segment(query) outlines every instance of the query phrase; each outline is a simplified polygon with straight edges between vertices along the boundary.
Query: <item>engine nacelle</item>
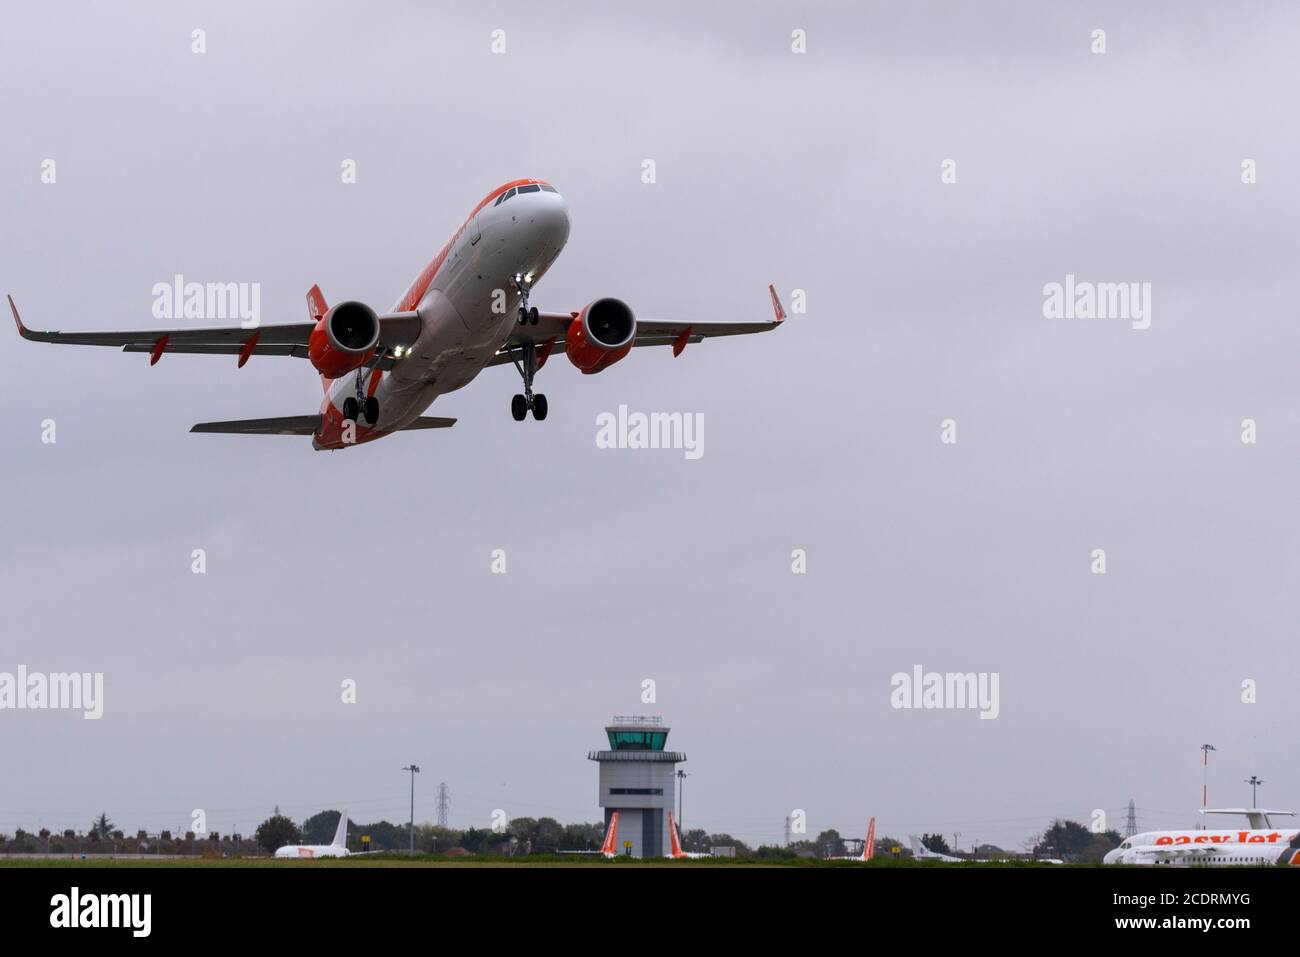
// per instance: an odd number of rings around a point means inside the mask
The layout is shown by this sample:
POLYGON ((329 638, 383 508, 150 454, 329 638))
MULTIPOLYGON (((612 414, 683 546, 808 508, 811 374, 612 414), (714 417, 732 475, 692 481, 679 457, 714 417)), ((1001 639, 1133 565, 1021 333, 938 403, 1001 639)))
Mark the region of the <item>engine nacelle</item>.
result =
POLYGON ((309 358, 319 372, 329 378, 337 378, 360 367, 372 357, 379 339, 380 323, 375 311, 363 303, 356 301, 345 301, 335 305, 319 320, 309 339, 309 358))
POLYGON ((566 335, 566 354, 573 365, 587 375, 601 371, 626 356, 632 347, 636 332, 636 321, 631 308, 617 298, 601 298, 587 305, 571 322, 566 335))

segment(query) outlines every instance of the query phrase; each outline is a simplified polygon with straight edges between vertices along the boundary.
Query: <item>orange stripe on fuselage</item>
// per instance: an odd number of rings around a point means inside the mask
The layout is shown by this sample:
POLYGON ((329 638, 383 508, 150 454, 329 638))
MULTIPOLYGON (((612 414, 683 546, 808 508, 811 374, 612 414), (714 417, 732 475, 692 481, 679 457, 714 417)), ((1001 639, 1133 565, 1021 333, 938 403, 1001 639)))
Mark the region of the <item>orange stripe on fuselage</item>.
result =
POLYGON ((427 292, 453 245, 476 216, 496 197, 508 189, 522 185, 551 185, 545 181, 532 178, 522 178, 505 183, 492 191, 479 202, 462 225, 445 244, 439 252, 420 273, 395 307, 395 311, 409 311, 414 309, 427 292))
MULTIPOLYGON (((428 290, 454 244, 477 215, 499 195, 509 189, 523 185, 551 185, 546 181, 533 178, 521 178, 502 184, 488 194, 477 204, 461 226, 447 241, 435 257, 428 263, 395 306, 393 311, 410 311, 415 309, 428 290)), ((374 440, 390 433, 356 424, 356 443, 342 443, 343 414, 332 402, 330 394, 333 380, 321 375, 325 396, 321 408, 322 424, 314 436, 321 448, 337 449, 374 440)), ((383 375, 376 369, 369 381, 368 395, 374 396, 383 375)), ((319 288, 314 286, 312 291, 319 297, 319 288)))

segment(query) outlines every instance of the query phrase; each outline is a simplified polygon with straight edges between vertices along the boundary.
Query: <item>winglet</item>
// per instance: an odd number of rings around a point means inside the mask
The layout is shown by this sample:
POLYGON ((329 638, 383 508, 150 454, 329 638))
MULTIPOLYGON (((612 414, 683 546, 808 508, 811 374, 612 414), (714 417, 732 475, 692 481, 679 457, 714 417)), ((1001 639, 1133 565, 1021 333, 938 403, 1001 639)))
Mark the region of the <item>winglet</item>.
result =
POLYGON ((347 837, 347 825, 348 819, 347 810, 345 807, 341 813, 332 846, 337 847, 346 847, 347 837))
POLYGON ((11 295, 7 295, 9 305, 20 336, 24 338, 29 338, 27 329, 24 325, 20 317, 13 299, 11 295))
POLYGON ((769 290, 773 305, 775 316, 775 323, 778 324, 785 320, 786 315, 774 286, 774 284, 769 284, 769 290))
POLYGON ((861 859, 868 862, 874 858, 875 846, 875 819, 873 815, 870 819, 861 859))

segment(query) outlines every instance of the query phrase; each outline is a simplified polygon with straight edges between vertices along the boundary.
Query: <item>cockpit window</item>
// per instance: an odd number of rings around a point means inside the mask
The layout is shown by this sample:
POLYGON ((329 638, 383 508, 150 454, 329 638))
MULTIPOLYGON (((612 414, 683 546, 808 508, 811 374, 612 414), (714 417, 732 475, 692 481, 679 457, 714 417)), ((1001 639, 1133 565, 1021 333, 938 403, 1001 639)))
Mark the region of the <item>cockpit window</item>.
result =
POLYGON ((530 184, 518 187, 518 193, 522 194, 535 192, 539 191, 541 187, 535 184, 530 184))
POLYGON ((501 195, 493 205, 499 205, 516 194, 516 190, 512 188, 501 195))
POLYGON ((548 184, 541 184, 540 188, 544 191, 546 191, 554 193, 558 193, 558 190, 554 187, 548 184))

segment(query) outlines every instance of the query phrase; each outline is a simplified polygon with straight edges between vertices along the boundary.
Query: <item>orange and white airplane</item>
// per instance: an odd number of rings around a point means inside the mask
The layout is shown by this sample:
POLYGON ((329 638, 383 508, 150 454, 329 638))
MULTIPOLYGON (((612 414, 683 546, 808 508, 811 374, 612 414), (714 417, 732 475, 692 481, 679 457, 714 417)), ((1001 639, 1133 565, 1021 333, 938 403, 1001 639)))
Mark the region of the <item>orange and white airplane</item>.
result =
POLYGON ((618 856, 617 839, 616 841, 619 813, 618 811, 613 811, 609 823, 602 847, 600 853, 607 858, 613 858, 618 856))
POLYGON ((567 202, 550 183, 527 177, 505 183, 487 195, 387 313, 379 314, 363 302, 345 301, 328 308, 318 285, 307 292, 308 322, 251 328, 171 329, 73 333, 31 330, 23 324, 11 295, 9 302, 20 335, 33 341, 120 347, 123 351, 149 353, 153 365, 166 353, 210 353, 237 356, 240 368, 255 354, 308 358, 320 376, 325 395, 318 414, 195 424, 192 432, 312 436, 317 450, 337 450, 400 431, 452 427, 456 419, 421 415, 436 399, 469 384, 486 367, 512 362, 522 377, 523 392, 512 397, 512 417, 546 419, 547 398, 533 389, 535 375, 555 352, 563 352, 583 374, 596 374, 625 357, 634 346, 667 345, 677 357, 687 345, 710 337, 765 332, 777 328, 786 316, 774 288, 769 286, 775 317, 773 321, 729 323, 686 320, 639 320, 622 300, 598 297, 577 311, 544 313, 528 303, 532 287, 551 267, 566 244, 571 229, 567 202))
POLYGON ((1281 865, 1300 866, 1300 829, 1294 827, 1278 827, 1272 824, 1272 816, 1294 816, 1295 812, 1247 808, 1202 809, 1203 814, 1240 815, 1247 819, 1248 829, 1227 830, 1153 831, 1133 835, 1102 857, 1105 864, 1162 865, 1171 866, 1240 866, 1281 865))
POLYGON ((670 833, 670 858, 675 859, 691 859, 712 858, 713 854, 697 852, 685 852, 682 846, 679 830, 671 810, 668 813, 668 818, 670 833))
POLYGON ((876 838, 875 837, 875 819, 874 816, 869 819, 869 824, 861 855, 855 856, 835 856, 827 858, 829 860, 848 860, 864 862, 870 861, 874 858, 876 838))
POLYGON ((346 808, 341 812, 334 839, 330 845, 289 845, 278 848, 273 856, 279 859, 308 859, 357 856, 347 849, 347 812, 346 808))

